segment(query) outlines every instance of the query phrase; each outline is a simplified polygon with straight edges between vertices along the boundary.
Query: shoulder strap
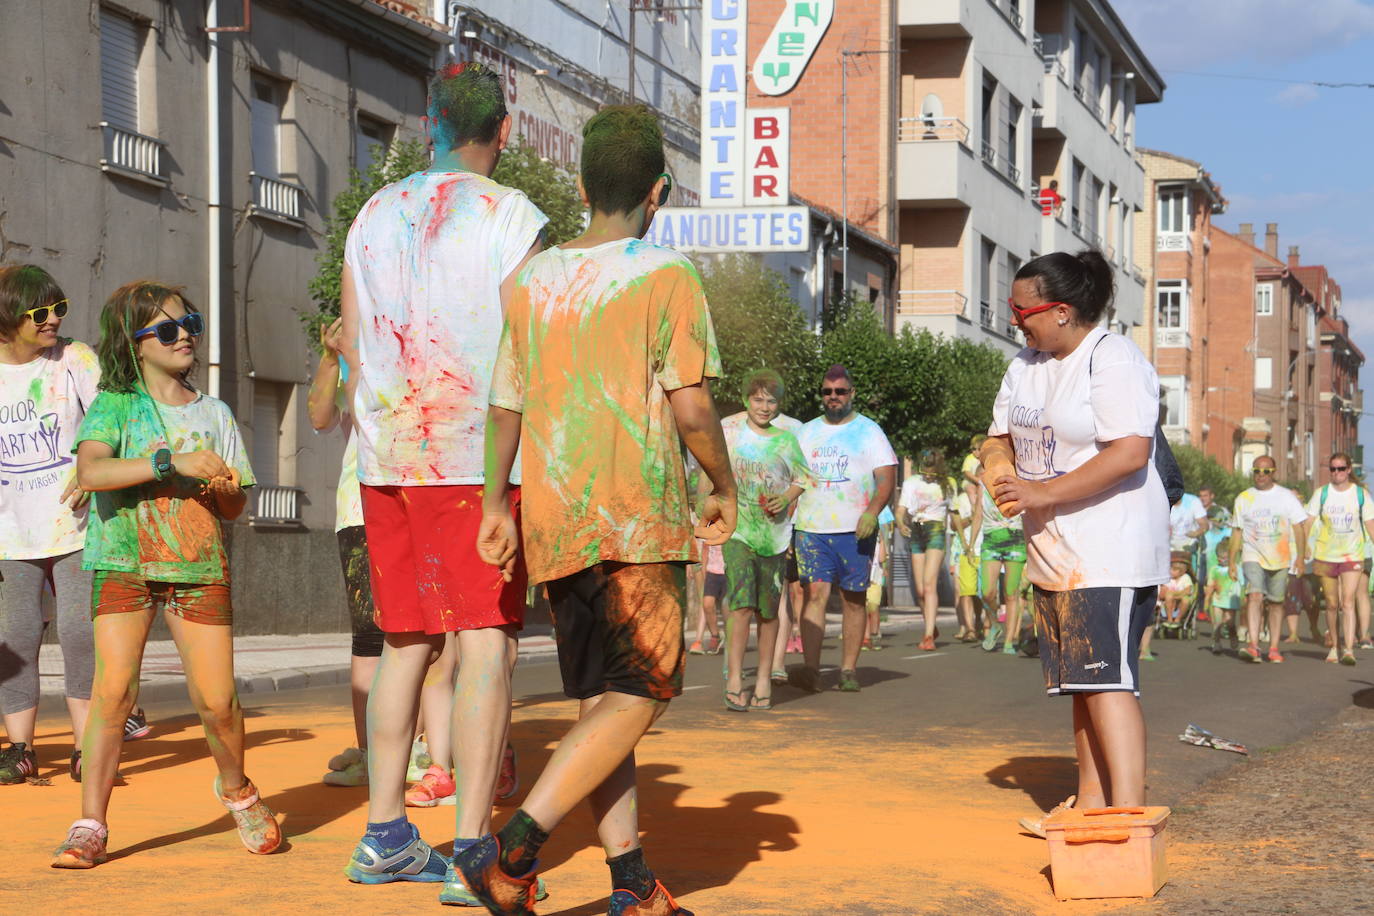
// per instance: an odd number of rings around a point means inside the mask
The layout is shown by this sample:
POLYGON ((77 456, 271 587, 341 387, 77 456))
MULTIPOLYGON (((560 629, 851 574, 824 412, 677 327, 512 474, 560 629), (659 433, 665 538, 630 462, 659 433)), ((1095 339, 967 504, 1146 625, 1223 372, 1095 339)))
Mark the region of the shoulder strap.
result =
POLYGON ((1324 511, 1324 507, 1327 500, 1329 489, 1329 484, 1327 485, 1323 485, 1320 496, 1318 517, 1320 518, 1324 511))

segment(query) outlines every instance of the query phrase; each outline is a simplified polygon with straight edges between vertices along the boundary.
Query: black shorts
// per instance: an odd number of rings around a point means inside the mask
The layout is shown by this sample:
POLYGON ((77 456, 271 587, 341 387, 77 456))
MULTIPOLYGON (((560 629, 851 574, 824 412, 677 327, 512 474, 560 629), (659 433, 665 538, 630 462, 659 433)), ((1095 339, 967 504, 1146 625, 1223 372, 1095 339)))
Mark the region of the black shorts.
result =
POLYGON ((1039 640, 1039 650, 1048 695, 1117 691, 1129 691, 1139 696, 1139 646, 1146 627, 1153 619, 1157 597, 1157 587, 1133 588, 1101 587, 1055 592, 1043 590, 1037 586, 1034 592, 1034 604, 1039 640))
POLYGON ((344 578, 346 597, 349 609, 352 637, 351 655, 358 657, 381 657, 385 636, 375 622, 375 606, 371 587, 370 564, 364 525, 342 528, 336 534, 344 578))
POLYGON ((724 573, 707 572, 705 576, 704 595, 715 599, 719 608, 722 604, 727 590, 727 579, 724 573))
POLYGON ((784 580, 787 584, 800 582, 800 576, 799 569, 796 557, 795 540, 794 534, 793 544, 787 549, 784 573, 784 580))
POLYGON ((681 695, 684 669, 683 624, 687 593, 685 564, 672 562, 634 564, 604 562, 547 584, 565 695, 575 699, 588 699, 609 691, 663 700, 681 695))

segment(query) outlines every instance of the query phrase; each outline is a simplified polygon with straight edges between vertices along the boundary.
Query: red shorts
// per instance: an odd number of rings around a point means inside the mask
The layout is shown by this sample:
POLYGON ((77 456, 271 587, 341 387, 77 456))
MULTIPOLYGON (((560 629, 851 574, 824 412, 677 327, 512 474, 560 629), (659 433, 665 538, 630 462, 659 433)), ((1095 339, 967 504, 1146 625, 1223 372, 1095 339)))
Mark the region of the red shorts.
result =
POLYGON ((92 617, 123 613, 151 613, 161 604, 165 613, 183 618, 192 624, 232 626, 232 606, 230 588, 228 582, 201 584, 171 583, 146 580, 138 573, 108 571, 100 570, 93 574, 92 617))
MULTIPOLYGON (((361 498, 370 562, 371 582, 379 629, 388 633, 419 632, 433 634, 511 625, 522 627, 526 602, 527 579, 523 559, 518 558, 512 582, 505 582, 499 569, 483 561, 475 548, 483 513, 481 485, 375 486, 361 485, 361 498)), ((518 528, 520 520, 519 488, 511 488, 510 499, 518 528)))
POLYGON ((1313 561, 1313 571, 1317 576, 1325 578, 1337 578, 1343 573, 1357 573, 1363 571, 1363 561, 1359 560, 1337 562, 1313 561))

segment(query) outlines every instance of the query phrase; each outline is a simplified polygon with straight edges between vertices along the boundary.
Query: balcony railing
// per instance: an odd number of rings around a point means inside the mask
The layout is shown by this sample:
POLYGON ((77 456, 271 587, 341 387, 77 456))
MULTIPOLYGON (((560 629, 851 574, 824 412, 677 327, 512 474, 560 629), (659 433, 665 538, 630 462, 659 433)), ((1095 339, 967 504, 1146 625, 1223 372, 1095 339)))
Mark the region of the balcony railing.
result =
POLYGON ((1160 328, 1156 329, 1156 348, 1176 348, 1191 349, 1191 336, 1185 329, 1160 328))
POLYGON ((1073 91, 1075 96, 1097 119, 1101 124, 1106 125, 1108 121, 1105 109, 1101 103, 1097 92, 1091 87, 1081 82, 1074 82, 1073 91))
POLYGON ((1014 184, 1019 185, 1021 177, 1020 170, 997 151, 993 145, 984 140, 982 147, 982 159, 984 163, 1008 179, 1014 184))
POLYGON ((980 301, 979 314, 979 323, 984 329, 1003 336, 1013 340, 1017 340, 1017 329, 1012 325, 1010 320, 1007 316, 999 314, 988 301, 980 301))
POLYGON ((116 172, 166 185, 168 181, 162 170, 161 152, 165 145, 163 141, 105 122, 100 122, 103 134, 104 154, 100 162, 101 170, 116 172))
POLYGON ((300 500, 303 490, 297 487, 271 486, 259 485, 254 488, 254 507, 251 522, 254 526, 297 527, 301 526, 300 500))
POLYGON ((1106 259, 1110 263, 1115 263, 1117 259, 1115 246, 1110 244, 1105 247, 1104 251, 1106 259))
POLYGON ((1000 13, 1019 31, 1023 28, 1023 17, 1013 0, 989 0, 989 3, 1000 13))
POLYGON ((899 290, 897 296, 897 315, 956 315, 968 318, 968 297, 958 290, 899 290))
POLYGON ((899 142, 908 142, 953 140, 967 146, 969 134, 969 127, 957 118, 940 118, 925 116, 923 117, 906 117, 899 119, 899 129, 898 138, 899 142))
POLYGON ((253 203, 253 213, 296 224, 303 224, 302 212, 303 190, 300 186, 250 171, 252 181, 253 203))
POLYGON ((1157 237, 1157 251, 1163 252, 1168 251, 1183 251, 1192 254, 1193 248, 1191 234, 1187 232, 1158 232, 1157 237))

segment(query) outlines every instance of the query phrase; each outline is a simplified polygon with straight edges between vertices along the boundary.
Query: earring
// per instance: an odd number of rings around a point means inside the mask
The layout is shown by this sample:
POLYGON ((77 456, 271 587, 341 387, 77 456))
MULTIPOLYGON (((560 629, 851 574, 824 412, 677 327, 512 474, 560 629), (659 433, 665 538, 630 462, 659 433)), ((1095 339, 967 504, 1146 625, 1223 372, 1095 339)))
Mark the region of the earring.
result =
POLYGON ((1058 326, 1062 327, 1066 325, 1068 321, 1062 319, 1058 322, 1058 326))

